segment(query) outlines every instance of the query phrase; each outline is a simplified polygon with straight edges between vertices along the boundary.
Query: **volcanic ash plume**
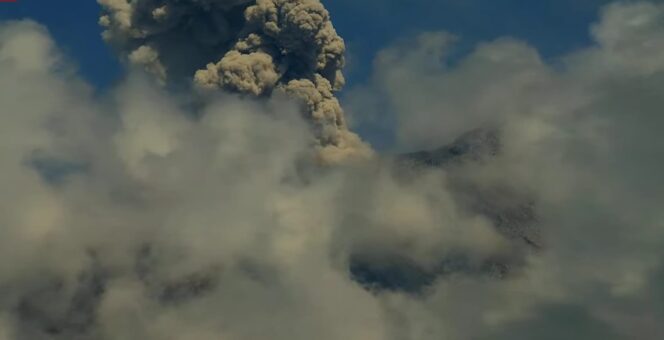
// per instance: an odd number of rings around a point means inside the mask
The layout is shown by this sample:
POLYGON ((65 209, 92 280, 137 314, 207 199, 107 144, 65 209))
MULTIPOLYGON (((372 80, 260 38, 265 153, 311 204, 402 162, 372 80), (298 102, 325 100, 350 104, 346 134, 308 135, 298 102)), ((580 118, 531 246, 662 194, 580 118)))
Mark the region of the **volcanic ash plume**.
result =
POLYGON ((105 27, 104 38, 120 51, 129 62, 141 67, 162 81, 193 81, 199 88, 220 89, 232 92, 260 97, 269 96, 276 90, 302 101, 305 113, 310 119, 317 139, 316 146, 322 161, 332 163, 351 158, 371 157, 372 151, 356 134, 349 131, 342 109, 334 93, 344 86, 342 71, 344 64, 345 43, 332 26, 329 13, 318 0, 135 0, 98 0, 105 11, 99 22, 105 27))

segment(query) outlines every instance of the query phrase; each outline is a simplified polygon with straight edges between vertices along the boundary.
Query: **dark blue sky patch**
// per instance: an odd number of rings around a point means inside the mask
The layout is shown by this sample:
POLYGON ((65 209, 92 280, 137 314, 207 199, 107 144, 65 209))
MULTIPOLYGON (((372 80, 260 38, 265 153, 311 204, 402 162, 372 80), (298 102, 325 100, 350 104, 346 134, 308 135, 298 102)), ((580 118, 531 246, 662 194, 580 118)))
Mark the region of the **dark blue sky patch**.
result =
POLYGON ((28 161, 28 165, 33 169, 38 172, 42 179, 48 183, 53 185, 57 185, 65 181, 68 177, 88 171, 89 167, 87 164, 40 155, 36 155, 32 159, 28 161))
POLYGON ((406 258, 397 256, 390 256, 383 258, 366 257, 358 256, 351 258, 349 265, 350 278, 368 290, 379 293, 384 291, 403 292, 415 295, 426 294, 428 288, 440 280, 460 275, 498 279, 502 278, 509 274, 510 268, 508 264, 490 260, 477 262, 471 260, 463 254, 445 256, 434 268, 426 268, 406 258))

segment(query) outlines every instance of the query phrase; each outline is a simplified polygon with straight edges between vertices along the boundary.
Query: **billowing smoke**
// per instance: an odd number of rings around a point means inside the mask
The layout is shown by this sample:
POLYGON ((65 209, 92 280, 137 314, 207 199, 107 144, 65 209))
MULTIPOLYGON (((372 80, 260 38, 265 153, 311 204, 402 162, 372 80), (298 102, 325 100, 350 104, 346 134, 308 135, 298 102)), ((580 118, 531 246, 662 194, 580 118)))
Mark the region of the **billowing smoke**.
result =
POLYGON ((0 336, 10 340, 37 339, 250 339, 382 340, 391 338, 379 295, 384 291, 417 295, 443 275, 467 272, 469 277, 491 277, 503 274, 481 269, 514 263, 519 269, 528 251, 521 240, 506 238, 485 214, 474 213, 455 200, 440 169, 418 170, 418 175, 399 179, 389 166, 371 161, 324 167, 310 161, 312 132, 309 119, 303 119, 298 101, 280 95, 260 99, 216 90, 192 110, 189 91, 162 87, 139 72, 131 75, 99 99, 85 82, 79 79, 42 26, 32 22, 13 22, 0 26, 0 99, 3 103, 0 144, 0 243, 0 336), (384 268, 399 273, 396 280, 382 280, 384 268), (405 286, 411 279, 403 273, 413 272, 421 278, 405 286))
POLYGON ((191 81, 201 88, 218 89, 255 96, 269 96, 275 91, 285 92, 301 101, 314 129, 321 160, 325 162, 337 162, 347 159, 363 159, 371 156, 371 149, 349 130, 341 107, 334 93, 344 86, 342 70, 345 62, 345 44, 335 31, 328 12, 318 0, 224 0, 160 1, 98 0, 106 12, 99 21, 106 28, 104 38, 119 49, 130 62, 140 66, 164 82, 169 79, 191 81))
POLYGON ((415 152, 323 166, 311 160, 312 146, 328 163, 367 154, 322 136, 347 131, 345 125, 317 119, 317 109, 342 115, 334 95, 343 58, 325 10, 316 1, 104 1, 106 37, 128 59, 161 80, 131 66, 125 78, 101 93, 81 79, 43 26, 31 21, 0 23, 0 313, 0 340, 101 340, 130 339, 257 340, 602 339, 663 339, 664 310, 664 196, 661 128, 664 124, 664 4, 620 3, 606 6, 591 30, 593 45, 566 55, 553 67, 530 44, 507 37, 484 43, 454 63, 443 62, 454 40, 448 32, 427 32, 385 48, 377 55, 371 80, 349 90, 344 100, 358 122, 396 121, 397 148, 415 152))

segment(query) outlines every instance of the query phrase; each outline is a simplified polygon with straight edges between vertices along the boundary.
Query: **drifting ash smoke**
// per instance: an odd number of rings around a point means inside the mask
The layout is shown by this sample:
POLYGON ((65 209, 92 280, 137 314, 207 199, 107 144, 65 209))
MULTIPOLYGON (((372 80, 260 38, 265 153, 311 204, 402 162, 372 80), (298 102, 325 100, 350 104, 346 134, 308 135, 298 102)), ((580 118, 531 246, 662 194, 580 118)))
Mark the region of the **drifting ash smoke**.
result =
POLYGON ((78 76, 41 25, 27 21, 0 24, 0 258, 0 340, 67 339, 321 340, 538 339, 661 339, 664 314, 661 191, 661 137, 664 73, 664 6, 647 3, 609 5, 592 31, 595 45, 566 56, 563 68, 553 69, 529 45, 508 38, 482 44, 450 71, 430 56, 443 56, 450 41, 448 33, 428 33, 379 53, 372 83, 350 92, 350 109, 371 108, 363 101, 385 100, 399 124, 395 127, 402 147, 432 148, 393 159, 364 157, 372 153, 348 130, 334 93, 342 84, 343 44, 333 30, 327 13, 318 1, 103 1, 105 37, 129 61, 157 77, 157 81, 136 70, 101 99, 78 76), (472 130, 442 149, 433 144, 472 130), (205 92, 193 113, 191 98, 205 92), (193 91, 183 90, 182 82, 195 84, 193 91), (315 157, 335 165, 321 167, 315 157))
POLYGON ((107 13, 99 21, 105 27, 104 38, 119 49, 131 63, 141 66, 165 82, 168 78, 191 80, 200 88, 219 89, 256 96, 269 96, 275 91, 281 91, 301 100, 313 125, 322 161, 332 163, 349 158, 366 158, 371 156, 372 150, 348 129, 342 108, 333 94, 344 86, 343 74, 345 45, 334 29, 328 12, 318 0, 266 0, 257 1, 239 0, 157 1, 99 0, 107 13))
MULTIPOLYGON (((387 339, 391 337, 378 294, 391 286, 373 287, 377 281, 359 278, 376 263, 391 263, 393 259, 435 278, 444 259, 461 255, 471 269, 498 259, 520 258, 525 251, 499 234, 485 217, 467 212, 454 202, 439 171, 427 171, 407 182, 396 180, 389 170, 370 161, 323 168, 312 161, 312 139, 321 137, 313 116, 302 116, 300 94, 307 94, 312 114, 330 103, 337 108, 325 70, 310 69, 311 76, 284 80, 296 71, 284 71, 277 85, 298 98, 265 94, 262 99, 220 90, 208 95, 195 113, 190 111, 188 91, 171 92, 135 73, 102 100, 95 99, 87 85, 77 78, 42 26, 31 22, 11 22, 0 27, 0 100, 3 104, 0 143, 0 202, 0 338, 13 340, 26 339, 387 339), (312 79, 329 85, 314 87, 312 79)), ((114 3, 119 18, 151 2, 114 3)), ((155 57, 169 51, 153 43, 154 50, 135 48, 155 57)), ((172 66, 165 56, 160 63, 166 75, 172 66)), ((430 279, 411 289, 415 293, 434 282, 430 279)), ((178 4, 206 5, 218 2, 172 2, 178 4)), ((331 132, 342 131, 341 125, 334 125, 331 132)), ((319 145, 323 155, 329 156, 324 145, 319 145)), ((283 3, 285 9, 300 2, 283 3)))

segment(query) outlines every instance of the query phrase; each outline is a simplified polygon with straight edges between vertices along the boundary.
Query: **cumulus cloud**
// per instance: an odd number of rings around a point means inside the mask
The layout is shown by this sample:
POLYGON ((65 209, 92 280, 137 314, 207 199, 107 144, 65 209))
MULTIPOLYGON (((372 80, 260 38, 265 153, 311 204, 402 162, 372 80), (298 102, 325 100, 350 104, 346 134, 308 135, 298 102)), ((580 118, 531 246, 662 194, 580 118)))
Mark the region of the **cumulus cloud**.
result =
POLYGON ((659 135, 662 101, 657 92, 661 90, 664 73, 658 56, 664 36, 661 26, 664 10, 662 5, 642 2, 612 4, 602 9, 599 21, 591 27, 594 45, 559 58, 554 65, 547 64, 528 43, 506 38, 484 43, 450 67, 445 55, 454 45, 448 33, 427 33, 384 50, 377 58, 372 82, 354 89, 346 99, 355 120, 372 122, 378 113, 370 111, 372 101, 387 101, 388 113, 394 116, 398 150, 432 149, 429 157, 455 151, 435 148, 464 132, 478 128, 499 132, 498 156, 490 161, 457 166, 448 172, 452 183, 470 182, 484 187, 508 184, 533 196, 545 250, 530 258, 522 276, 498 283, 441 281, 434 296, 421 303, 398 301, 393 312, 412 329, 411 338, 424 338, 428 331, 454 338, 553 338, 566 337, 590 339, 660 338, 664 331, 654 320, 661 319, 661 301, 653 298, 661 283, 662 251, 662 215, 657 206, 664 198, 660 180, 662 144, 659 135), (423 310, 436 310, 447 317, 443 327, 422 317, 423 310))
POLYGON ((446 65, 445 59, 456 38, 446 32, 427 33, 384 50, 377 58, 373 81, 349 92, 348 102, 356 120, 377 120, 370 103, 381 100, 386 113, 396 117, 399 149, 433 149, 395 159, 385 158, 346 163, 348 153, 332 137, 351 132, 334 125, 313 123, 344 115, 334 94, 343 57, 325 10, 315 1, 104 1, 106 37, 133 63, 158 76, 152 78, 134 70, 115 89, 96 97, 41 26, 28 20, 0 25, 0 127, 0 225, 0 339, 413 339, 506 339, 510 338, 659 339, 664 331, 658 321, 664 317, 662 230, 661 141, 658 135, 664 67, 657 56, 664 40, 664 7, 650 3, 614 4, 603 9, 600 21, 591 28, 596 44, 563 57, 555 66, 547 64, 529 44, 508 38, 482 44, 455 65, 446 65), (178 86, 179 75, 190 81, 205 79, 216 89, 203 94, 178 86), (315 160, 323 152, 337 166, 326 166, 315 160))

